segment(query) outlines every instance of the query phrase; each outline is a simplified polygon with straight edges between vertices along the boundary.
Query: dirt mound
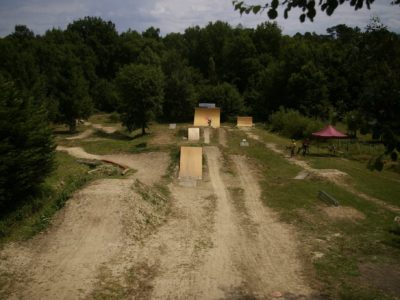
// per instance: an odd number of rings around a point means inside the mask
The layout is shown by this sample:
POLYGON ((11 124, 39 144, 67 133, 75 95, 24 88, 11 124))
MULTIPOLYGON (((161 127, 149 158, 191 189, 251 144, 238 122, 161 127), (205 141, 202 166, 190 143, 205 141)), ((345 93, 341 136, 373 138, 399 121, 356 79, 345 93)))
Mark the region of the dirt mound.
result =
MULTIPOLYGON (((168 163, 168 155, 161 153, 154 154, 148 153, 136 155, 113 157, 125 163, 136 166, 139 171, 133 175, 139 179, 105 179, 94 182, 73 195, 66 205, 55 217, 52 225, 45 233, 38 235, 30 241, 9 245, 1 253, 2 260, 0 266, 1 274, 11 274, 0 295, 6 297, 12 295, 16 298, 29 299, 80 299, 85 297, 96 287, 102 270, 122 258, 125 265, 129 265, 130 259, 124 255, 128 249, 134 248, 137 242, 151 233, 155 228, 164 222, 168 209, 168 203, 162 188, 152 187, 142 182, 154 183, 160 182, 161 176, 165 174, 168 163)), ((81 156, 88 156, 82 149, 69 149, 71 153, 81 156)))
POLYGON ((81 147, 71 147, 57 146, 56 150, 66 152, 72 156, 83 159, 107 161, 124 167, 138 171, 137 175, 141 180, 147 184, 151 184, 163 176, 169 160, 168 154, 163 152, 154 152, 135 154, 123 154, 101 155, 96 155, 88 153, 81 147))
POLYGON ((104 126, 100 124, 91 124, 93 128, 100 130, 106 133, 110 134, 114 133, 119 130, 119 128, 112 126, 104 126))
POLYGON ((84 138, 86 138, 93 134, 94 130, 92 129, 88 129, 78 135, 70 137, 65 138, 68 140, 86 139, 84 138))
POLYGON ((56 150, 59 151, 67 152, 68 154, 77 158, 83 159, 96 160, 101 160, 101 156, 87 153, 83 148, 79 147, 71 147, 57 146, 56 150))
POLYGON ((352 207, 343 206, 339 206, 337 207, 325 207, 322 209, 329 217, 333 219, 344 220, 352 220, 356 221, 365 219, 365 215, 363 213, 352 207))

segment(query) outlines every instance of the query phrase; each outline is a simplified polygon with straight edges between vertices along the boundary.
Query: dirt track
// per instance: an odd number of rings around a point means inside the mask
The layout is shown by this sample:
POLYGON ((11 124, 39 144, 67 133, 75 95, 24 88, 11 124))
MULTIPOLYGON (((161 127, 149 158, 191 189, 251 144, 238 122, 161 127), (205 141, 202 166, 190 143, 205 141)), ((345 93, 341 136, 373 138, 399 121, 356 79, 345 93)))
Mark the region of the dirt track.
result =
MULTIPOLYGON (((204 147, 208 166, 203 181, 195 188, 181 187, 176 179, 168 185, 171 192, 170 204, 162 207, 145 201, 135 186, 143 186, 151 190, 153 184, 159 183, 168 166, 168 155, 164 153, 150 153, 135 155, 92 155, 79 148, 58 148, 80 158, 108 159, 138 170, 131 178, 98 180, 76 193, 66 206, 55 218, 53 226, 46 232, 25 243, 9 245, 1 254, 3 259, 0 268, 12 270, 15 282, 10 282, 5 295, 10 298, 35 299, 121 298, 152 299, 239 299, 245 297, 270 298, 271 293, 276 291, 291 297, 308 297, 311 293, 302 274, 303 267, 298 257, 298 246, 292 230, 279 222, 275 214, 262 204, 260 197, 261 193, 255 172, 245 157, 238 156, 232 157, 235 175, 222 172, 222 156, 218 147, 204 147)), ((226 144, 225 129, 219 138, 226 144)))

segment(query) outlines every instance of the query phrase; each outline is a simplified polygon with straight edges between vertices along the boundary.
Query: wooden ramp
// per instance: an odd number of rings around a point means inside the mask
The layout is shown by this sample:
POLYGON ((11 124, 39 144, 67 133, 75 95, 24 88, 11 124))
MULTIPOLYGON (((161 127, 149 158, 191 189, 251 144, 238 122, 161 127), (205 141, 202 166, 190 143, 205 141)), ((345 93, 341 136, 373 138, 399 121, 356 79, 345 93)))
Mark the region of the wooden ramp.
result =
POLYGON ((252 127, 253 125, 253 121, 252 117, 239 117, 238 115, 237 120, 237 127, 252 127))
POLYGON ((208 120, 211 120, 211 127, 215 128, 219 128, 220 126, 220 108, 204 108, 197 107, 195 110, 194 122, 194 126, 208 126, 208 120))
POLYGON ((200 129, 198 128, 188 128, 188 140, 195 141, 199 141, 200 137, 200 129))
POLYGON ((186 147, 182 146, 180 153, 180 160, 179 179, 202 179, 202 147, 186 147))

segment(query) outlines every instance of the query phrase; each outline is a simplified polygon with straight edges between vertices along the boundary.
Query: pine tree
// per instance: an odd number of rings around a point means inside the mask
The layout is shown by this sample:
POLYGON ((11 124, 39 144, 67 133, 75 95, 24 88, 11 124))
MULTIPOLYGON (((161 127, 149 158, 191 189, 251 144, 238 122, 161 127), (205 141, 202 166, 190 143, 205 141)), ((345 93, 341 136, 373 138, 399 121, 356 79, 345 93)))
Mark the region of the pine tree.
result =
POLYGON ((45 110, 39 107, 35 107, 30 98, 18 91, 12 82, 7 82, 0 76, 0 208, 3 212, 8 209, 15 207, 18 203, 24 201, 36 190, 53 168, 54 150, 55 148, 51 131, 48 125, 45 110))

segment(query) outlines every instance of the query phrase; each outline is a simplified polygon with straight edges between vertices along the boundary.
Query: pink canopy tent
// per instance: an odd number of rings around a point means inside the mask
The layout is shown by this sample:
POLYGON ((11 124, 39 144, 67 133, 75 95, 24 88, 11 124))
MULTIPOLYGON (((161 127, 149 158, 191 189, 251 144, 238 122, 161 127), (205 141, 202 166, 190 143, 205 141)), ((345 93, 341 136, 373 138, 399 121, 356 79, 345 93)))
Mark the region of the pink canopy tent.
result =
POLYGON ((321 138, 329 138, 334 139, 341 138, 345 138, 349 137, 345 134, 335 129, 333 126, 329 125, 327 127, 320 131, 311 134, 313 135, 313 136, 321 138))

